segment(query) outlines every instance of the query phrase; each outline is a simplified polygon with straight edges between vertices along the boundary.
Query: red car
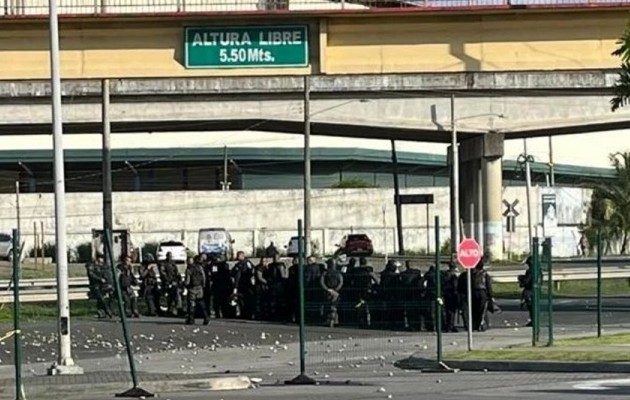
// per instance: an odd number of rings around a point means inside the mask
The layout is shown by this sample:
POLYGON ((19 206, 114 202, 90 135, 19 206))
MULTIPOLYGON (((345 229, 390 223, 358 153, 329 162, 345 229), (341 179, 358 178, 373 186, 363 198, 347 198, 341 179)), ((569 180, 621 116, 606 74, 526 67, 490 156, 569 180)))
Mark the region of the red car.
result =
POLYGON ((339 254, 345 254, 348 256, 370 256, 374 254, 373 245, 371 239, 365 234, 351 234, 343 237, 340 244, 338 246, 339 248, 336 253, 339 254))

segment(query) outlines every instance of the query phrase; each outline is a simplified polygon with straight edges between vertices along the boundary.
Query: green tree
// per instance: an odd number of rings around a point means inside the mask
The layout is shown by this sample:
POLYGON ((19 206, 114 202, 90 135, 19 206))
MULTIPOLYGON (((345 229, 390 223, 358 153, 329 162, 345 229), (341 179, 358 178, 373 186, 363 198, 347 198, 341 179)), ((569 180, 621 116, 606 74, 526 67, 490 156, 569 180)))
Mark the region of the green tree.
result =
POLYGON ((363 179, 359 178, 349 178, 340 181, 332 185, 331 188, 373 188, 378 187, 378 185, 374 185, 363 179))
POLYGON ((630 152, 610 154, 609 159, 616 172, 616 176, 612 182, 597 185, 594 189, 591 199, 591 208, 589 225, 584 231, 591 244, 595 246, 596 231, 601 230, 602 239, 607 253, 611 251, 614 245, 620 245, 620 254, 626 254, 628 242, 630 235, 630 152))
POLYGON ((618 79, 613 88, 613 92, 614 96, 611 100, 612 111, 615 111, 622 107, 626 106, 630 101, 630 21, 629 21, 622 35, 617 42, 618 48, 611 54, 620 58, 621 62, 620 70, 618 79))

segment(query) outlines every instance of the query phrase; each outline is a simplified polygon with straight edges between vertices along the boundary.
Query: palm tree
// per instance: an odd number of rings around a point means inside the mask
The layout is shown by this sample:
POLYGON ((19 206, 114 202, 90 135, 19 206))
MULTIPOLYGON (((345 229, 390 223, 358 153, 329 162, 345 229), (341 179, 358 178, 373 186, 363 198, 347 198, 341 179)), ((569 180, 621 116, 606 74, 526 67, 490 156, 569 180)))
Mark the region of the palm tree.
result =
POLYGON ((620 245, 620 254, 626 254, 630 237, 630 152, 618 153, 608 156, 616 172, 616 177, 613 181, 596 186, 591 199, 591 221, 587 230, 587 235, 591 240, 597 230, 601 230, 602 239, 605 243, 606 252, 610 251, 614 245, 620 245))
POLYGON ((621 58, 621 69, 619 73, 619 78, 613 88, 614 97, 610 100, 612 108, 611 106, 613 112, 630 103, 630 20, 621 37, 617 42, 618 48, 611 54, 621 58))

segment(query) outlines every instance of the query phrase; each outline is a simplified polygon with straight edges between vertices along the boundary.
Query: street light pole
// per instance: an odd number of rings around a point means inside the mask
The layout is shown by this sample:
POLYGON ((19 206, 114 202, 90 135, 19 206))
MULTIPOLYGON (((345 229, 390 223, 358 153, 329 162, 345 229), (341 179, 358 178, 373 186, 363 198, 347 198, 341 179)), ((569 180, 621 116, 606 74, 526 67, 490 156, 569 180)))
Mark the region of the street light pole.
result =
POLYGON ((451 95, 450 105, 451 107, 451 159, 452 172, 451 181, 452 200, 451 221, 451 251, 452 257, 456 253, 460 238, 459 229, 459 162, 458 149, 457 130, 455 116, 455 95, 451 95))
POLYGON ((306 75, 304 78, 304 158, 304 231, 305 255, 308 257, 312 255, 311 230, 311 160, 310 137, 311 126, 310 119, 310 76, 306 75))
POLYGON ((61 90, 58 19, 57 10, 57 0, 49 0, 50 53, 51 77, 52 112, 54 160, 55 224, 57 276, 58 310, 59 316, 58 326, 59 344, 58 360, 48 370, 49 375, 68 374, 83 374, 82 368, 74 364, 71 354, 71 343, 68 286, 68 268, 66 246, 65 195, 65 183, 63 141, 63 132, 61 106, 61 90))
POLYGON ((527 145, 527 138, 523 139, 524 145, 524 151, 526 183, 526 192, 528 228, 528 240, 530 252, 532 247, 533 229, 532 215, 531 208, 531 170, 530 163, 531 159, 528 154, 527 145))

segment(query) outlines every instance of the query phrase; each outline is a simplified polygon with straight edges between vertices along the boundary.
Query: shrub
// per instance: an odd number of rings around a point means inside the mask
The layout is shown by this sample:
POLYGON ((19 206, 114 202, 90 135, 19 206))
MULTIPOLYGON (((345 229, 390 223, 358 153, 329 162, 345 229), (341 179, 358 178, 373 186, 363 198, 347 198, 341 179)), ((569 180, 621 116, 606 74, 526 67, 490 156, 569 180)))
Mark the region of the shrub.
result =
POLYGON ((331 188, 375 188, 380 186, 372 184, 365 180, 360 178, 349 178, 340 181, 332 185, 331 188))
POLYGON ((264 257, 265 255, 265 250, 266 250, 264 246, 257 246, 254 253, 254 257, 259 258, 264 257))
POLYGON ((440 255, 447 256, 449 256, 450 257, 452 253, 451 247, 451 243, 450 239, 447 239, 442 245, 440 249, 440 255))
MULTIPOLYGON (((44 244, 44 257, 52 259, 52 262, 56 262, 56 244, 52 243, 53 242, 49 242, 44 244)), ((77 251, 74 249, 68 249, 67 252, 68 262, 76 262, 78 258, 77 255, 77 251)), ((31 248, 29 252, 29 257, 35 257, 35 249, 31 248)), ((41 249, 36 256, 41 256, 41 249)))

